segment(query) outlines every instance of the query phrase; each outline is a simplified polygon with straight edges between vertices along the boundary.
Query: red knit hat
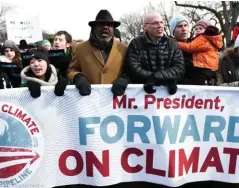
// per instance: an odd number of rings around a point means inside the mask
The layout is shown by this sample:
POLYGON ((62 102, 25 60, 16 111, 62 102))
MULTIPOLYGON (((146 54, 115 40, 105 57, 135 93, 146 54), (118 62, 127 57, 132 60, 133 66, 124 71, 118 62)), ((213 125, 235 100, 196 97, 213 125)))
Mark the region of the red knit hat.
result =
POLYGON ((197 21, 194 27, 199 26, 201 26, 205 28, 205 29, 211 24, 207 21, 203 20, 199 20, 198 23, 197 21))

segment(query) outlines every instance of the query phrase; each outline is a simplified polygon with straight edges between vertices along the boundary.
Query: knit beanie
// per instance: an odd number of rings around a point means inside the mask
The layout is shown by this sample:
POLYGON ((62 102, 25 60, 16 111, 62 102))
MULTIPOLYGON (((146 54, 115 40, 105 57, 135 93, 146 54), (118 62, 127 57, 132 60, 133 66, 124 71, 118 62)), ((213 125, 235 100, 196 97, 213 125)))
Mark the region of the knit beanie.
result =
POLYGON ((189 23, 186 17, 185 17, 181 15, 176 15, 178 16, 174 16, 170 21, 169 23, 170 27, 170 30, 173 35, 174 33, 174 31, 177 25, 178 24, 183 21, 186 21, 189 25, 189 23))
POLYGON ((206 29, 210 24, 210 22, 204 20, 200 20, 197 22, 196 23, 194 27, 199 26, 201 26, 205 28, 206 29))
POLYGON ((15 41, 10 40, 6 40, 3 44, 3 45, 2 49, 11 48, 12 49, 16 49, 14 50, 19 51, 18 46, 13 42, 15 41))
POLYGON ((42 48, 44 46, 49 46, 51 49, 51 45, 50 41, 46 40, 43 40, 41 44, 42 48))
POLYGON ((48 54, 46 51, 42 50, 37 50, 31 55, 31 59, 30 60, 34 59, 38 60, 41 59, 47 62, 48 63, 49 63, 48 54))

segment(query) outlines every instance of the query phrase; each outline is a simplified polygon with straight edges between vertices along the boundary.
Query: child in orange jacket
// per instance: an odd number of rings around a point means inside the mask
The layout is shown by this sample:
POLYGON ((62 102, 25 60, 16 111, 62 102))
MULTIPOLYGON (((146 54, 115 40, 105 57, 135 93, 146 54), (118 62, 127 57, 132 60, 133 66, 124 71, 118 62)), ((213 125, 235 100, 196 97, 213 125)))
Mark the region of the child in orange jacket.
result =
POLYGON ((218 69, 219 59, 219 55, 218 50, 223 47, 222 36, 219 32, 218 28, 217 28, 213 26, 209 26, 208 22, 201 20, 196 23, 195 28, 195 32, 196 36, 193 41, 189 42, 191 43, 178 42, 180 47, 182 51, 185 51, 193 54, 193 63, 195 67, 209 69, 214 71, 218 69))
POLYGON ((215 71, 218 69, 219 61, 219 52, 218 54, 219 49, 223 46, 222 36, 219 32, 218 28, 213 26, 210 26, 208 22, 201 20, 199 21, 198 21, 194 27, 195 29, 195 33, 196 37, 189 43, 183 42, 178 42, 179 45, 182 51, 184 51, 188 53, 192 53, 193 59, 193 63, 194 67, 196 67, 198 71, 198 75, 194 75, 200 80, 201 80, 199 84, 196 85, 212 85, 216 84, 216 75, 215 71), (209 83, 209 82, 213 82, 214 83, 209 83))

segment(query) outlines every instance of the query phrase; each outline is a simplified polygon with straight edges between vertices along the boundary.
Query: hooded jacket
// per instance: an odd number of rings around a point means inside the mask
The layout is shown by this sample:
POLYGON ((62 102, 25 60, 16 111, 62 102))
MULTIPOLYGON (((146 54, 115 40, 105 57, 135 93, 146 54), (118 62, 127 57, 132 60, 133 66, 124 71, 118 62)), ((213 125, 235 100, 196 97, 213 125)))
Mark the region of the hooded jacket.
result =
POLYGON ((24 87, 26 86, 28 81, 35 82, 41 85, 42 86, 53 86, 57 84, 55 83, 57 83, 59 79, 58 78, 59 76, 56 69, 53 65, 50 65, 52 70, 52 72, 50 78, 47 82, 43 80, 41 80, 35 77, 30 77, 26 75, 26 72, 28 72, 30 68, 30 66, 25 67, 22 71, 21 74, 22 82, 22 86, 24 87))

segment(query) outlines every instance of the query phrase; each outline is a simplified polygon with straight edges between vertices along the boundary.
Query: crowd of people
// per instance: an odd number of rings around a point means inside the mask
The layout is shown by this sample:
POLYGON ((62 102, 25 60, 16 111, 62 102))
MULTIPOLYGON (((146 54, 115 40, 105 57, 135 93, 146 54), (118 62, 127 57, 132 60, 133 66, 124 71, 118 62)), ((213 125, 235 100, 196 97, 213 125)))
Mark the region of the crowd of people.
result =
MULTIPOLYGON (((112 93, 117 96, 123 95, 127 88, 128 84, 143 84, 144 91, 151 94, 156 92, 157 86, 167 86, 169 95, 177 93, 177 84, 186 85, 231 86, 238 86, 239 80, 239 39, 235 41, 235 45, 231 48, 222 50, 223 44, 222 34, 217 27, 211 25, 209 21, 205 20, 198 21, 193 27, 195 35, 193 38, 189 38, 190 33, 189 28, 189 21, 185 17, 180 15, 172 18, 169 23, 172 36, 165 36, 165 25, 162 16, 158 13, 148 13, 144 19, 143 34, 131 40, 128 46, 122 43, 119 30, 117 28, 121 23, 114 20, 111 14, 108 10, 100 10, 95 20, 88 23, 91 28, 89 40, 85 41, 73 41, 71 35, 65 31, 60 31, 55 34, 53 44, 46 40, 42 41, 41 46, 29 45, 23 39, 18 47, 13 41, 9 40, 5 41, 1 49, 2 53, 0 60, 1 64, 14 64, 21 69, 18 76, 20 80, 17 85, 13 79, 17 74, 9 75, 1 69, 1 78, 0 89, 16 87, 28 87, 32 97, 36 98, 41 96, 41 86, 55 86, 55 91, 56 96, 63 96, 65 88, 68 84, 75 85, 78 90, 80 95, 86 96, 91 94, 91 84, 112 84, 112 93), (66 58, 57 64, 66 64, 69 68, 60 70, 52 64, 49 58, 49 50, 63 50, 66 58), (29 63, 27 66, 23 66, 21 53, 30 53, 29 63)), ((141 183, 136 186, 141 187, 146 185, 141 183)), ((157 185, 157 187, 167 187, 162 185, 157 185)), ((183 186, 190 187, 190 184, 183 186)))
POLYGON ((3 44, 1 48, 2 55, 0 57, 1 64, 11 63, 17 66, 21 70, 18 75, 14 71, 10 73, 1 68, 1 78, 0 89, 16 87, 29 87, 30 92, 33 97, 40 97, 40 86, 55 85, 55 93, 58 97, 64 95, 64 90, 67 84, 74 84, 82 96, 91 95, 91 84, 112 84, 112 93, 118 96, 123 95, 126 89, 128 84, 144 84, 144 90, 148 93, 155 93, 157 86, 163 85, 168 87, 169 94, 172 95, 176 93, 178 84, 187 85, 208 85, 231 86, 238 86, 239 76, 237 59, 239 42, 236 40, 234 47, 222 51, 223 44, 222 35, 217 27, 211 25, 209 21, 205 20, 198 21, 193 27, 194 37, 190 39, 189 23, 186 17, 180 15, 173 17, 170 21, 170 29, 173 36, 166 36, 164 30, 164 21, 159 13, 149 13, 144 20, 143 34, 131 40, 129 46, 121 42, 120 32, 117 28, 121 23, 113 20, 112 16, 108 10, 101 10, 97 15, 95 20, 88 23, 91 28, 89 40, 85 41, 73 41, 71 35, 66 31, 59 31, 56 34, 52 45, 49 40, 43 40, 40 45, 28 44, 25 40, 21 40, 19 46, 10 40, 6 40, 3 44), (61 69, 53 64, 49 58, 48 50, 64 50, 65 56, 64 61, 56 63, 59 64, 66 64, 67 68, 61 69), (23 62, 22 54, 29 53, 30 57, 28 66, 23 66, 23 62))

